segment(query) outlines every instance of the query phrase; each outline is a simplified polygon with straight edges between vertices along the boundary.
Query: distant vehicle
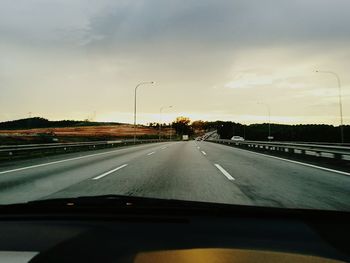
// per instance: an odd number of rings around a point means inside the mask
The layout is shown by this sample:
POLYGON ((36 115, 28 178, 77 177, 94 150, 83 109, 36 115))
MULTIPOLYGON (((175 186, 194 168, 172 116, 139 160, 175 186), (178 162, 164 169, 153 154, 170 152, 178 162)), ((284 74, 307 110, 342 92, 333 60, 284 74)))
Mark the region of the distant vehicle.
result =
POLYGON ((182 138, 183 141, 188 141, 189 140, 189 136, 187 135, 183 135, 182 138))
POLYGON ((231 139, 231 140, 236 141, 245 141, 245 139, 243 137, 239 136, 233 136, 231 139))

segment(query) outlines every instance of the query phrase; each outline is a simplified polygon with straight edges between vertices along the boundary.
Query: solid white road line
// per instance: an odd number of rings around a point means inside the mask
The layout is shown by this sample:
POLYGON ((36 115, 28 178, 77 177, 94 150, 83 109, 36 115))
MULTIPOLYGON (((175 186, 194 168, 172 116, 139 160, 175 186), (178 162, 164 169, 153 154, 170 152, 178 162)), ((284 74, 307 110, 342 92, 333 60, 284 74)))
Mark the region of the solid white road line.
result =
POLYGON ((114 172, 127 166, 129 164, 124 164, 116 168, 102 174, 96 177, 92 178, 92 180, 97 180, 102 178, 114 172))
POLYGON ((262 155, 268 157, 273 158, 275 159, 284 161, 301 165, 318 169, 322 170, 336 173, 344 175, 350 176, 350 174, 349 172, 345 172, 333 169, 323 167, 306 163, 301 162, 287 159, 277 157, 264 154, 256 153, 254 154, 257 154, 262 155))
POLYGON ((70 161, 78 160, 96 156, 109 154, 112 153, 123 150, 125 149, 119 149, 117 150, 100 153, 88 155, 77 157, 66 159, 63 160, 50 162, 41 164, 24 167, 10 170, 0 172, 0 174, 2 174, 19 171, 35 168, 40 167, 46 166, 54 164, 62 163, 70 161))
POLYGON ((207 155, 205 151, 201 151, 203 155, 207 155))
MULTIPOLYGON (((119 149, 111 151, 100 153, 93 154, 87 155, 82 156, 78 157, 71 158, 58 161, 55 161, 41 164, 28 166, 20 168, 13 169, 4 171, 0 171, 0 174, 4 174, 14 172, 30 169, 47 166, 55 164, 57 164, 72 161, 83 159, 91 157, 109 154, 114 153, 119 151, 128 150, 132 148, 126 148, 128 149, 123 148, 125 149, 119 149)), ((145 144, 144 146, 146 146, 145 144)))
POLYGON ((275 159, 292 163, 302 165, 304 166, 313 168, 330 172, 332 172, 344 175, 350 176, 350 173, 333 169, 323 167, 306 163, 301 162, 287 159, 274 156, 260 153, 255 152, 243 149, 239 149, 235 148, 234 149, 243 151, 251 153, 257 155, 261 155, 266 157, 275 159))
POLYGON ((147 154, 149 156, 155 153, 156 152, 151 152, 147 154))
POLYGON ((234 178, 222 167, 218 164, 215 164, 215 165, 219 171, 221 171, 227 178, 227 179, 232 181, 236 179, 234 178))

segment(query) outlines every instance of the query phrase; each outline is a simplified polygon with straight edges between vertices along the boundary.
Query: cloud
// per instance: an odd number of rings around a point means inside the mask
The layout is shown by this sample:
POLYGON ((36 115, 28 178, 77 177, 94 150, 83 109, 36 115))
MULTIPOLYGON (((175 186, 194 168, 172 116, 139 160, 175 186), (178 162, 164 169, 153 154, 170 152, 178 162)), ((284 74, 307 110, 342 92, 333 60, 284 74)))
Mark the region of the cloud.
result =
POLYGON ((292 121, 292 116, 317 116, 308 107, 313 100, 331 96, 323 90, 334 85, 334 78, 312 73, 317 68, 337 71, 342 79, 344 91, 344 115, 350 115, 349 100, 346 90, 350 88, 350 79, 346 71, 350 66, 350 17, 348 13, 350 2, 346 0, 314 0, 302 1, 268 0, 226 1, 222 0, 184 1, 144 0, 126 1, 99 0, 87 3, 83 0, 31 0, 21 1, 3 0, 0 4, 0 72, 1 94, 0 101, 2 116, 19 116, 31 111, 59 118, 68 118, 72 112, 77 112, 83 117, 95 109, 107 116, 107 112, 118 112, 123 120, 132 115, 133 88, 136 83, 145 80, 155 80, 157 85, 140 90, 140 111, 156 114, 163 103, 174 104, 184 112, 208 116, 214 111, 224 112, 221 116, 247 116, 258 114, 261 109, 255 105, 257 101, 269 102, 274 110, 283 113, 287 121, 292 121))
POLYGON ((273 82, 278 80, 280 79, 275 79, 270 75, 261 75, 254 73, 242 73, 235 80, 224 85, 224 87, 229 88, 254 88, 273 84, 273 82))
POLYGON ((155 0, 118 1, 106 0, 86 3, 82 0, 56 0, 50 1, 34 0, 18 1, 2 0, 0 14, 0 30, 3 38, 31 41, 34 45, 42 42, 52 45, 66 41, 70 41, 93 46, 116 46, 116 50, 140 47, 146 44, 165 44, 177 46, 186 46, 191 43, 196 46, 200 44, 209 48, 214 45, 220 48, 255 46, 275 44, 298 44, 302 41, 307 43, 325 41, 348 41, 350 36, 350 18, 348 14, 350 2, 346 0, 311 0, 307 1, 299 0, 293 1, 267 0, 229 1, 221 0, 217 1, 209 0, 198 1, 190 0, 173 1, 155 0))
POLYGON ((350 19, 346 12, 350 9, 350 4, 347 0, 329 1, 320 1, 316 0, 304 1, 280 1, 276 0, 260 1, 183 1, 174 2, 157 0, 137 1, 117 3, 114 7, 102 14, 90 20, 89 33, 93 35, 102 35, 106 36, 102 42, 114 41, 120 44, 130 44, 149 41, 164 42, 171 40, 194 42, 202 41, 201 44, 210 46, 215 43, 220 45, 239 46, 250 44, 257 45, 274 42, 287 43, 295 42, 299 44, 300 40, 310 41, 338 39, 349 39, 350 29, 346 25, 350 24, 350 19))

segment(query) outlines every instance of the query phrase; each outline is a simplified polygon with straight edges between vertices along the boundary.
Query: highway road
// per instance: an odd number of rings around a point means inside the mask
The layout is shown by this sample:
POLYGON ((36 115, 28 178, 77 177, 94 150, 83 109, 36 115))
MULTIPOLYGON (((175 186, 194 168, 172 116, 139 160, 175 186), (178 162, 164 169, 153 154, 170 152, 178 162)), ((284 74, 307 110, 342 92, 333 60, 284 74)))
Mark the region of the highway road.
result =
POLYGON ((343 172, 305 164, 257 153, 208 142, 169 142, 140 145, 103 150, 77 153, 14 163, 0 167, 0 204, 24 202, 40 199, 74 197, 81 196, 115 194, 173 199, 216 202, 234 204, 284 207, 297 208, 311 208, 345 210, 350 211, 350 174, 343 172))

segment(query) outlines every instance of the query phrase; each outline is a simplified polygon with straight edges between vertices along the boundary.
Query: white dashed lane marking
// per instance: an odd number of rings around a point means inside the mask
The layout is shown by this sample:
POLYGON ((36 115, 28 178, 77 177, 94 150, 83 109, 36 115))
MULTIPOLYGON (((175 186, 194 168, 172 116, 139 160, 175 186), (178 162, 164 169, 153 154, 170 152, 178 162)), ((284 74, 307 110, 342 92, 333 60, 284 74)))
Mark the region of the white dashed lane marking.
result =
POLYGON ((127 166, 129 164, 124 164, 116 168, 102 174, 96 177, 92 178, 92 180, 97 180, 102 178, 114 172, 123 168, 127 166))
POLYGON ((218 164, 215 164, 216 168, 227 177, 227 179, 231 180, 232 181, 236 179, 232 177, 223 167, 218 164))

